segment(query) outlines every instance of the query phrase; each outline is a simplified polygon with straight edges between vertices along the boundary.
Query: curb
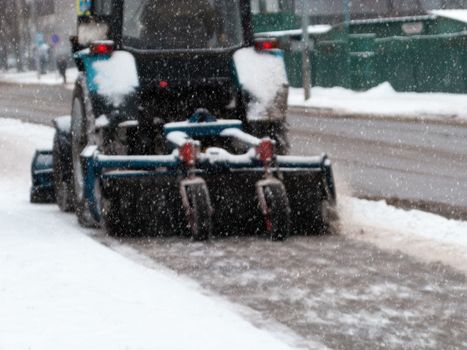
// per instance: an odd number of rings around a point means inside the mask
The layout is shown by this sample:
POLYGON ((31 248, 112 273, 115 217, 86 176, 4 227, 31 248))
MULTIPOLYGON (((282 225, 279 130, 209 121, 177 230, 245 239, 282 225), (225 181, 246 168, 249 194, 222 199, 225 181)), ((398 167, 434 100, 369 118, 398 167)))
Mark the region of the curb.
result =
POLYGON ((405 115, 397 114, 378 114, 355 112, 342 110, 338 109, 317 107, 311 107, 288 105, 288 111, 290 112, 304 115, 312 117, 322 117, 334 119, 343 119, 341 118, 364 120, 378 120, 395 121, 413 123, 426 123, 446 125, 455 125, 465 127, 467 127, 467 118, 460 118, 455 115, 442 116, 434 114, 405 115))

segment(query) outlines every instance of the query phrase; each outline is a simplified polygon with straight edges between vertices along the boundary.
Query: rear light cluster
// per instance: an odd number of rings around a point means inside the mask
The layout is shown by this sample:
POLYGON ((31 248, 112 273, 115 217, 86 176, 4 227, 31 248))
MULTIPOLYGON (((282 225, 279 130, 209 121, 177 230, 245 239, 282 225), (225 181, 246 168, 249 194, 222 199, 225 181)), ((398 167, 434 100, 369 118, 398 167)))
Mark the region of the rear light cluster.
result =
POLYGON ((274 153, 274 145, 273 141, 269 138, 265 138, 260 141, 260 142, 256 149, 256 153, 259 160, 265 165, 271 164, 274 153))
POLYGON ((179 148, 179 157, 183 163, 187 166, 194 166, 199 156, 200 148, 200 146, 199 142, 193 141, 189 141, 185 143, 180 147, 179 148))
POLYGON ((114 50, 114 42, 112 41, 94 41, 90 46, 90 51, 92 55, 110 55, 114 50))
POLYGON ((273 38, 260 38, 255 40, 255 49, 260 52, 263 51, 275 50, 279 49, 279 44, 277 39, 273 38))

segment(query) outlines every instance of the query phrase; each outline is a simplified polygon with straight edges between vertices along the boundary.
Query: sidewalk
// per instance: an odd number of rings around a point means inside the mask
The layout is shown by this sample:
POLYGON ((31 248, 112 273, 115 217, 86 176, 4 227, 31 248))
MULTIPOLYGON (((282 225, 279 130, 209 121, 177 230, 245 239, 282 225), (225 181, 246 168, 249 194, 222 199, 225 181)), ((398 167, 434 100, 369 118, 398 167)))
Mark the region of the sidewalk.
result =
POLYGON ((289 95, 289 106, 295 109, 304 110, 309 113, 316 113, 341 117, 393 118, 404 119, 426 119, 467 123, 467 94, 430 93, 396 92, 389 83, 384 83, 365 92, 357 92, 339 87, 328 88, 316 87, 312 89, 312 97, 305 102, 304 98, 303 89, 291 88, 289 95))
MULTIPOLYGON (((63 80, 58 72, 50 72, 39 77, 36 71, 17 72, 13 70, 6 72, 0 72, 0 82, 4 82, 20 84, 30 84, 53 85, 59 85, 63 84, 63 80)), ((67 86, 73 85, 78 75, 78 70, 75 68, 70 68, 66 70, 67 82, 67 86)))

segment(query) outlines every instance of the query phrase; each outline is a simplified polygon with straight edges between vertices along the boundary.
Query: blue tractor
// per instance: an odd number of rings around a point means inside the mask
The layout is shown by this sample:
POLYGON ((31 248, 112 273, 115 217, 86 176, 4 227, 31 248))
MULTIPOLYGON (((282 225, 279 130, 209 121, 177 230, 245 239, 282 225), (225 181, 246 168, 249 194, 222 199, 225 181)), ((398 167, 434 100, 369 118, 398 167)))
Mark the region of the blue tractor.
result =
POLYGON ((289 156, 286 119, 288 87, 282 53, 272 38, 255 38, 252 33, 249 0, 146 0, 142 1, 116 0, 80 1, 77 36, 72 38, 73 52, 80 74, 74 89, 71 116, 58 118, 54 122, 56 133, 52 151, 37 152, 32 168, 34 183, 30 199, 56 200, 62 211, 74 211, 83 226, 102 226, 112 235, 173 232, 201 240, 215 234, 264 233, 277 241, 291 234, 324 232, 329 226, 329 214, 335 205, 336 197, 331 165, 326 156, 306 157, 289 156))

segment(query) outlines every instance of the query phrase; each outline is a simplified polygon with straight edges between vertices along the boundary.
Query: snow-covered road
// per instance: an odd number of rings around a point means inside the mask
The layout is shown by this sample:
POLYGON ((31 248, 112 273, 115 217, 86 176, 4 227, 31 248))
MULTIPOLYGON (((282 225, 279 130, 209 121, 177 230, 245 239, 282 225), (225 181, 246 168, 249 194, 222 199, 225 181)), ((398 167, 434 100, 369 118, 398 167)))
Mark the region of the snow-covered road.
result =
POLYGON ((403 211, 378 203, 345 199, 342 204, 344 222, 349 225, 340 236, 322 237, 298 237, 277 245, 260 239, 220 240, 210 243, 194 243, 181 239, 142 238, 118 242, 101 232, 80 229, 72 215, 60 213, 54 205, 32 205, 28 203, 29 164, 34 148, 51 146, 52 130, 45 126, 25 124, 14 120, 0 119, 0 190, 2 194, 0 204, 0 349, 100 348, 224 348, 285 349, 292 345, 303 345, 310 349, 324 347, 352 349, 369 348, 459 348, 467 346, 466 302, 467 288, 465 275, 438 264, 423 264, 401 253, 386 253, 369 244, 347 239, 345 235, 373 242, 387 250, 400 250, 416 256, 420 246, 410 244, 423 242, 425 261, 442 260, 440 254, 450 254, 448 250, 438 250, 439 246, 457 247, 456 253, 460 259, 465 258, 465 223, 451 221, 424 213, 403 211), (211 293, 215 293, 252 309, 233 306, 211 293), (259 329, 240 317, 239 313, 257 325, 259 329), (185 277, 178 277, 165 266, 185 277), (197 283, 211 291, 202 291, 197 283))

